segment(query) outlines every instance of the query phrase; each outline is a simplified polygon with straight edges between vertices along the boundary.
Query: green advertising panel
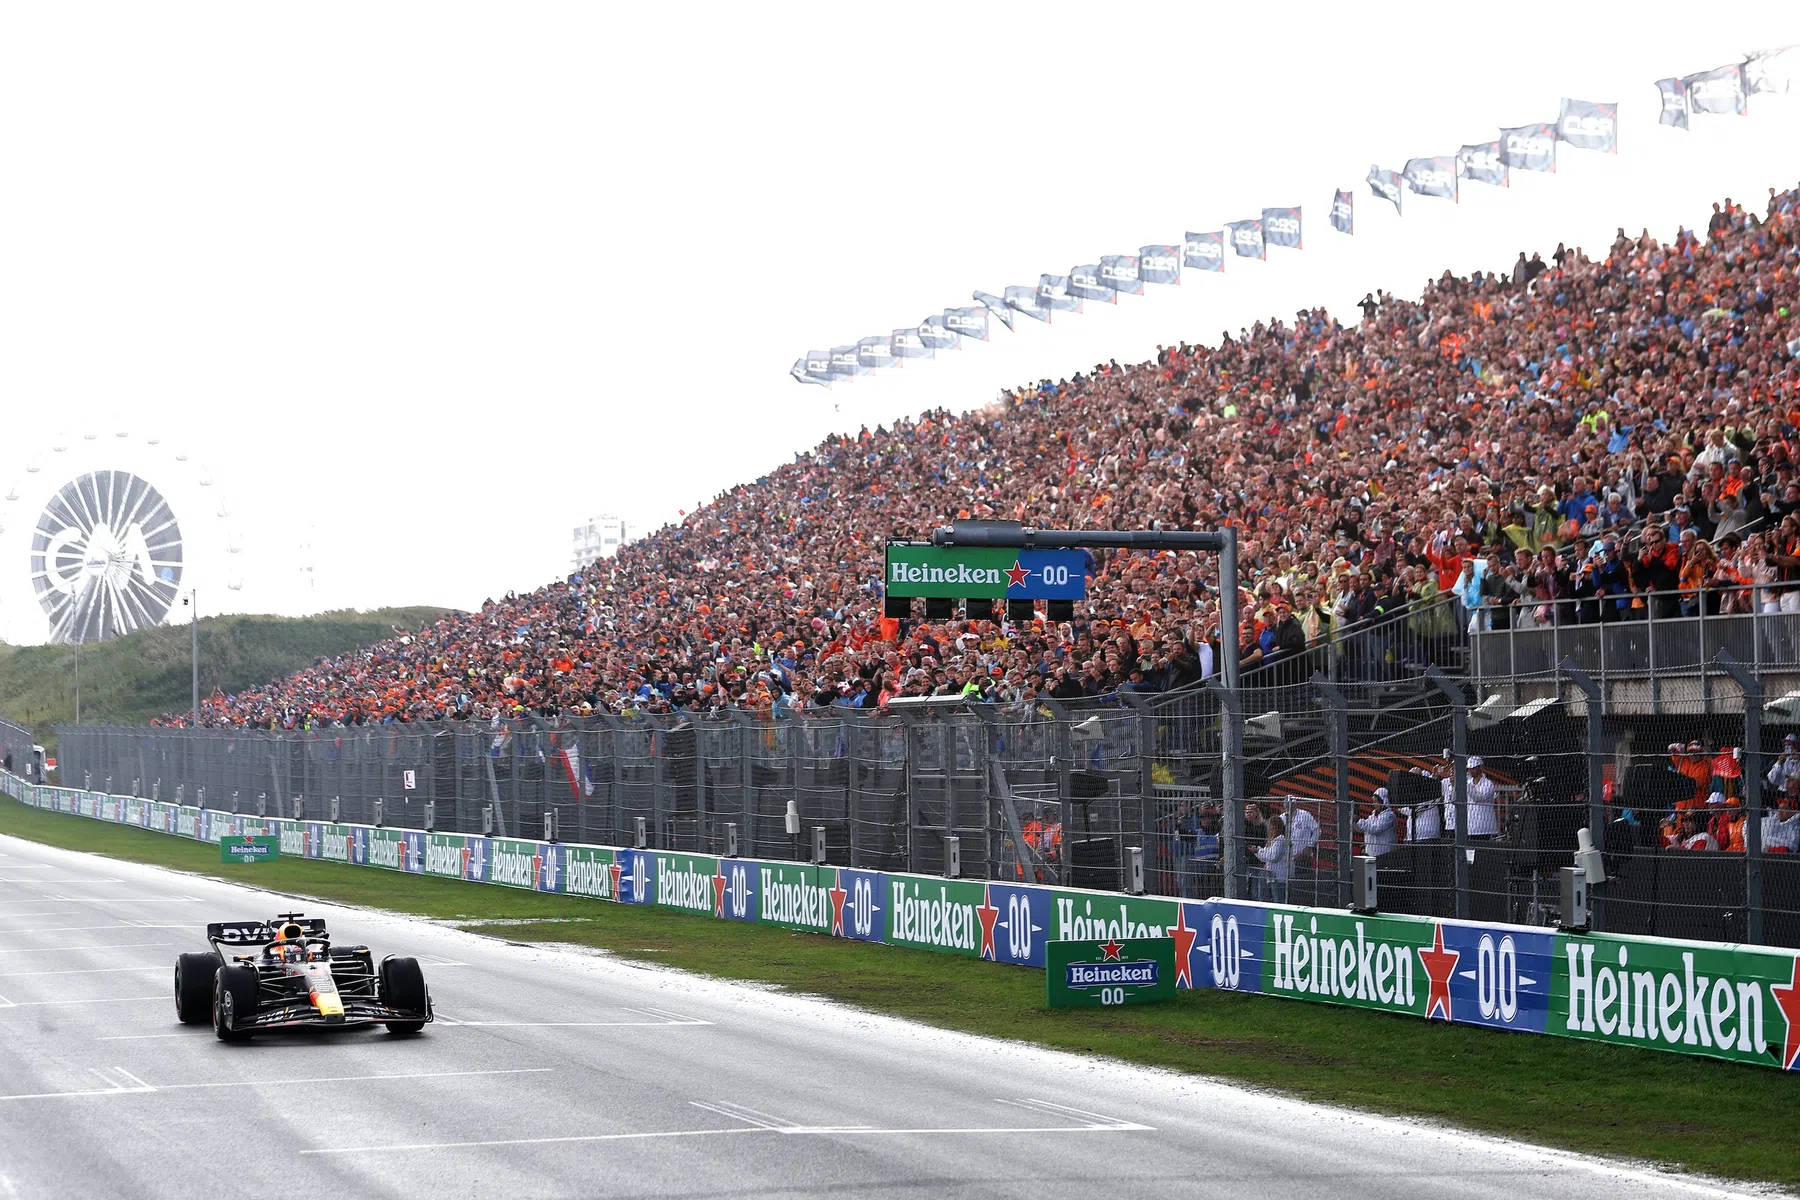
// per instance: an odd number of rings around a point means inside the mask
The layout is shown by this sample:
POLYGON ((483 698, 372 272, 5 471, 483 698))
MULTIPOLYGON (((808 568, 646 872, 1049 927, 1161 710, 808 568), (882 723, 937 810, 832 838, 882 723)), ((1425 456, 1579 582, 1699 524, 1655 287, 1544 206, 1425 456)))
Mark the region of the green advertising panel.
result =
POLYGON ((763 862, 757 864, 758 874, 757 887, 758 919, 763 922, 806 931, 830 933, 833 927, 834 908, 830 894, 836 875, 831 869, 801 863, 763 862))
POLYGON ((274 861, 280 857, 280 840, 278 836, 258 835, 247 835, 220 840, 221 861, 227 863, 250 863, 274 861))
POLYGON ((533 841, 503 838, 494 838, 490 840, 488 882, 505 886, 529 889, 536 888, 539 867, 538 844, 533 841))
POLYGON ((981 947, 981 920, 976 911, 987 903, 984 883, 955 880, 937 880, 929 877, 886 875, 889 886, 886 909, 888 943, 978 957, 981 947))
POLYGON ((367 833, 367 865, 397 871, 401 870, 405 839, 403 831, 385 827, 373 827, 367 833))
POLYGON ((1656 939, 1595 934, 1578 938, 1558 935, 1547 1033, 1670 1050, 1768 1066, 1789 1067, 1800 1053, 1800 962, 1791 951, 1758 949, 1730 944, 1713 946, 1656 939))
POLYGON ((1176 990, 1175 939, 1162 937, 1094 941, 1050 941, 1046 947, 1046 990, 1049 1007, 1110 1007, 1173 1000, 1176 990))
POLYGON ((661 906, 671 907, 684 911, 714 915, 718 910, 723 881, 719 874, 718 860, 710 857, 679 854, 657 853, 656 858, 655 902, 661 906))
POLYGON ((1261 986, 1264 993, 1297 998, 1317 998, 1351 1006, 1424 1015, 1431 993, 1424 965, 1433 961, 1437 923, 1425 918, 1377 917, 1308 909, 1273 909, 1268 912, 1265 951, 1268 967, 1261 986))
POLYGON ((466 877, 470 851, 465 837, 461 835, 431 833, 426 836, 424 874, 459 879, 466 877))
POLYGON ((1018 565, 1020 550, 1008 548, 943 548, 927 545, 891 544, 887 545, 884 578, 887 595, 898 597, 1005 599, 1011 577, 1008 572, 1018 565))
POLYGON ((617 899, 616 855, 612 849, 568 844, 565 848, 564 890, 567 894, 609 900, 617 899))
POLYGON ((1057 890, 1052 889, 1051 940, 1077 941, 1095 939, 1160 938, 1177 925, 1179 904, 1175 901, 1151 897, 1057 890))

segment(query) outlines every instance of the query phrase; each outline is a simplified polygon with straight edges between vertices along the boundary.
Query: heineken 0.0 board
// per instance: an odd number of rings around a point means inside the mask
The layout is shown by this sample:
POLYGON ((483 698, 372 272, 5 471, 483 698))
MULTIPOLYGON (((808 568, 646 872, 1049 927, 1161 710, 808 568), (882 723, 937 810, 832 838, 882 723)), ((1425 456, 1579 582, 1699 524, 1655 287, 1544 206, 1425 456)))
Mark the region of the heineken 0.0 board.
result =
POLYGON ((1173 937, 1094 941, 1050 941, 1046 947, 1046 975, 1047 997, 1049 1007, 1092 1007, 1140 1004, 1173 999, 1176 991, 1175 943, 1173 937))
POLYGON ((280 857, 280 837, 272 836, 242 836, 222 838, 220 842, 221 861, 227 863, 246 863, 271 861, 280 857))

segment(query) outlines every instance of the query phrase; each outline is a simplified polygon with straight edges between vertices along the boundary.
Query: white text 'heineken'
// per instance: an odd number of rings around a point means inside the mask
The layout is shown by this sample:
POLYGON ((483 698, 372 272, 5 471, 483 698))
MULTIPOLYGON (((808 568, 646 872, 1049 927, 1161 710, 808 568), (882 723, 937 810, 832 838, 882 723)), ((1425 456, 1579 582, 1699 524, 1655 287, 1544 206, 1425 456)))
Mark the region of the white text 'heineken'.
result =
POLYGON ((1565 947, 1568 963, 1567 1031, 1654 1042, 1762 1054, 1769 1050, 1764 1027, 1764 985, 1757 981, 1734 981, 1697 974, 1694 953, 1682 952, 1682 971, 1630 970, 1628 947, 1619 946, 1616 967, 1605 963, 1595 967, 1593 945, 1570 944, 1565 947))
POLYGON ((915 882, 911 885, 912 894, 908 896, 908 885, 899 879, 892 882, 891 920, 893 938, 932 946, 975 951, 978 945, 979 927, 971 905, 949 901, 947 888, 940 887, 937 898, 918 896, 919 885, 915 882))
POLYGON ((1310 932, 1294 933, 1294 915, 1275 913, 1270 918, 1273 941, 1274 988, 1349 1000, 1373 1001, 1412 1010, 1415 1004, 1413 982, 1414 948, 1366 939, 1364 921, 1355 922, 1355 938, 1318 937, 1318 918, 1311 919, 1310 932))

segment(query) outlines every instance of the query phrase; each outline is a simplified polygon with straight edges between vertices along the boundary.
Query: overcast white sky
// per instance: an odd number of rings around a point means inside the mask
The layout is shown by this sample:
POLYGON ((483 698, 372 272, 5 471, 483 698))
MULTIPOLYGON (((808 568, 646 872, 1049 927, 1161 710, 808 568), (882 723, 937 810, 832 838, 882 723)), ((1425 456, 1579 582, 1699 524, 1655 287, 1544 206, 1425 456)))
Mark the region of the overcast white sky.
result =
MULTIPOLYGON (((1749 117, 1695 116, 1691 133, 1658 127, 1654 79, 1734 62, 1753 49, 1800 41, 1800 4, 1296 6, 1002 5, 10 5, 0 12, 0 407, 0 451, 9 465, 70 427, 128 428, 194 447, 232 494, 246 586, 225 593, 215 551, 195 568, 213 607, 289 612, 395 603, 478 604, 485 595, 537 586, 567 570, 571 526, 606 511, 652 527, 840 430, 936 406, 979 407, 1004 386, 1196 339, 1322 301, 1342 315, 1371 287, 1414 293, 1429 274, 1509 266, 1520 248, 1601 247, 1619 224, 1667 235, 1725 194, 1754 201, 1800 179, 1800 95, 1753 98, 1749 117), (1256 214, 1262 206, 1303 205, 1306 246, 1068 315, 889 374, 822 390, 789 380, 792 360, 1075 265, 1256 214), (1619 156, 1562 148, 1556 176, 1514 173, 1510 190, 1465 182, 1461 204, 1409 195, 1403 220, 1362 184, 1366 169, 1493 138, 1498 126, 1555 119, 1560 96, 1621 103, 1619 156), (1356 237, 1338 236, 1324 220, 1335 187, 1357 191, 1356 237)), ((0 509, 0 635, 28 640, 37 616, 18 538, 36 514, 0 509)))

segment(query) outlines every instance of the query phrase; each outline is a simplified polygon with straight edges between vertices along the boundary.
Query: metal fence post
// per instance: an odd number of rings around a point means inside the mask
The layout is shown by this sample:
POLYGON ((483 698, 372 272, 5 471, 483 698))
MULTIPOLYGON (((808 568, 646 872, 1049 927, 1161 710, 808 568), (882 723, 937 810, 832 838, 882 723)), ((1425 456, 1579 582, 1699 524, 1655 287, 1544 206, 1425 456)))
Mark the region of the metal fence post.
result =
POLYGON ((1156 828, 1154 765, 1155 761, 1155 712, 1142 695, 1121 690, 1116 694, 1134 713, 1138 722, 1140 763, 1139 770, 1140 803, 1139 820, 1140 844, 1147 855, 1154 855, 1150 843, 1156 828))
POLYGON ((1736 681, 1742 690, 1744 712, 1743 721, 1744 729, 1741 767, 1744 784, 1745 830, 1745 876, 1748 943, 1757 945, 1764 944, 1764 913, 1762 889, 1762 760, 1761 725, 1763 690, 1761 681, 1722 649, 1717 656, 1718 665, 1736 681))
POLYGON ((1223 685, 1214 677, 1206 680, 1206 685, 1219 696, 1223 708, 1222 717, 1221 787, 1223 811, 1221 856, 1225 896, 1229 899, 1243 899, 1243 850, 1244 830, 1242 756, 1242 735, 1243 717, 1242 698, 1239 693, 1223 685))
POLYGON ((1468 847, 1467 774, 1467 696, 1435 666, 1429 666, 1425 674, 1452 705, 1453 804, 1457 826, 1454 832, 1455 916, 1461 921, 1469 918, 1470 865, 1468 847))
POLYGON ((1310 680, 1326 704, 1329 724, 1329 747, 1334 769, 1334 809, 1336 816, 1336 870, 1339 904, 1346 907, 1350 904, 1352 853, 1354 846, 1354 825, 1349 783, 1348 702, 1342 691, 1317 672, 1310 680))
MULTIPOLYGON (((1604 713, 1604 693, 1600 684, 1569 660, 1562 660, 1561 669, 1586 696, 1587 766, 1589 813, 1589 830, 1596 847, 1605 850, 1606 813, 1603 778, 1603 760, 1605 749, 1605 736, 1602 724, 1604 713)), ((1605 928, 1605 884, 1597 889, 1589 884, 1589 925, 1594 932, 1603 932, 1605 928)))

